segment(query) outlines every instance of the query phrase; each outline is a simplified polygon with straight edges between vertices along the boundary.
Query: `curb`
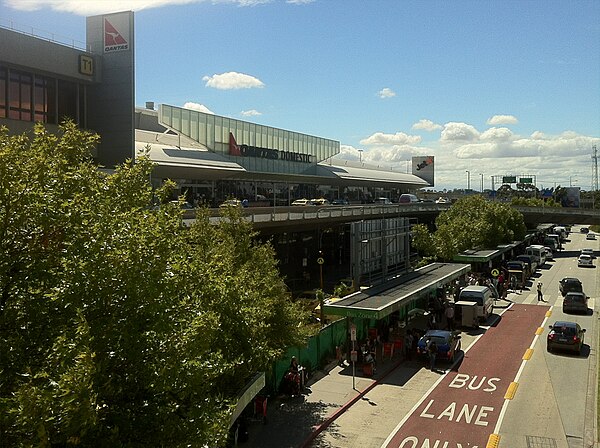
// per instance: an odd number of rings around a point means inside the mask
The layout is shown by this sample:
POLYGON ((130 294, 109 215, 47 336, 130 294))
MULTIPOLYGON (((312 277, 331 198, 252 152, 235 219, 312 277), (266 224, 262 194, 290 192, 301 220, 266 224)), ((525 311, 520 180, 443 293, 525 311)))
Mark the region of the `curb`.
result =
POLYGON ((314 427, 312 432, 303 443, 299 445, 299 448, 308 448, 317 436, 322 432, 341 415, 349 409, 354 404, 376 386, 403 363, 404 359, 400 359, 393 365, 379 378, 373 380, 371 384, 361 391, 353 398, 336 410, 320 424, 314 427))

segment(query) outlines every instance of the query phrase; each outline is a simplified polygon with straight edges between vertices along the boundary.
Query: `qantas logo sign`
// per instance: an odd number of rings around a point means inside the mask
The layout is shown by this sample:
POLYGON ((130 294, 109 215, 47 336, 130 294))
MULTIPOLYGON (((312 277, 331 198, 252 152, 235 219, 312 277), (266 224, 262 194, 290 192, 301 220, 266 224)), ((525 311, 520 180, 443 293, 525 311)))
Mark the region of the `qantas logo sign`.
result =
POLYGON ((104 53, 111 52, 129 50, 129 45, 128 41, 129 35, 129 21, 117 20, 120 18, 116 17, 110 21, 106 18, 104 18, 104 53))
POLYGON ((416 169, 418 171, 423 169, 433 164, 434 163, 434 159, 433 156, 429 156, 424 160, 417 164, 416 169))
POLYGON ((232 133, 229 133, 229 154, 233 156, 256 157, 261 158, 272 159, 287 160, 297 162, 310 163, 311 156, 308 154, 302 154, 257 147, 245 145, 238 145, 232 133))

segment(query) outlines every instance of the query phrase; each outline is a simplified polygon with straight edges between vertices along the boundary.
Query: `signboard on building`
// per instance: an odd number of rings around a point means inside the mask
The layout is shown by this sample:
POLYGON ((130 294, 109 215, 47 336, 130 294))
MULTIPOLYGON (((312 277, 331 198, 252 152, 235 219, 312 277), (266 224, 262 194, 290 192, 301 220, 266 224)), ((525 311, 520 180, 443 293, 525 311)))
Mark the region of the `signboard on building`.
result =
POLYGON ((580 187, 565 187, 566 195, 562 197, 561 204, 563 207, 573 207, 578 208, 580 205, 580 187))
POLYGON ((531 184, 533 183, 533 179, 531 178, 523 178, 523 177, 519 179, 519 183, 526 184, 531 184))
POLYGON ((505 184, 511 184, 516 183, 516 176, 503 176, 502 179, 502 183, 505 184))
POLYGON ((434 156, 419 156, 415 157, 412 157, 412 174, 417 176, 428 182, 430 186, 434 186, 434 156))
POLYGON ((119 14, 114 14, 103 17, 104 52, 105 53, 119 51, 128 51, 130 48, 130 15, 127 13, 123 13, 119 14))

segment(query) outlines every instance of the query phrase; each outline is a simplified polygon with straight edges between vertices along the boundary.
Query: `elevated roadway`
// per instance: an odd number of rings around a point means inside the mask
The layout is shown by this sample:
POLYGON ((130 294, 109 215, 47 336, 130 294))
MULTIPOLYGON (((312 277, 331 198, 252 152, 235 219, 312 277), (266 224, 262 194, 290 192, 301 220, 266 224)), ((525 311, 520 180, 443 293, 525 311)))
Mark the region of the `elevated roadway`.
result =
MULTIPOLYGON (((255 229, 259 231, 270 232, 287 231, 291 229, 298 229, 299 224, 303 229, 308 230, 327 225, 333 225, 385 217, 407 217, 414 218, 419 222, 426 223, 433 222, 439 213, 450 208, 452 204, 418 203, 412 204, 334 206, 282 207, 251 207, 242 210, 245 217, 252 222, 255 229)), ((600 224, 600 210, 571 208, 537 207, 514 207, 524 215, 525 223, 531 228, 543 223, 566 224, 600 224)), ((211 209, 211 220, 218 221, 223 210, 211 209)), ((186 212, 185 219, 193 219, 193 212, 186 212)))

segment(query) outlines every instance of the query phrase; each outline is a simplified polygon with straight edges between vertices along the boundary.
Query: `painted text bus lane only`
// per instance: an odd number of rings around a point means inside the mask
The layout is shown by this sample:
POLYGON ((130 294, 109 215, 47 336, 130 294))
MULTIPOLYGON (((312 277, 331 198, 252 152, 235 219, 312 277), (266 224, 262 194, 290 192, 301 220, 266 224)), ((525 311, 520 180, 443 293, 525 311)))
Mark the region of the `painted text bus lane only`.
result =
POLYGON ((449 372, 413 411, 384 446, 390 448, 485 448, 497 422, 504 400, 505 393, 513 381, 522 362, 522 356, 532 343, 536 330, 544 318, 548 307, 540 306, 515 304, 506 311, 497 324, 486 331, 484 335, 469 349, 456 371, 449 372))

